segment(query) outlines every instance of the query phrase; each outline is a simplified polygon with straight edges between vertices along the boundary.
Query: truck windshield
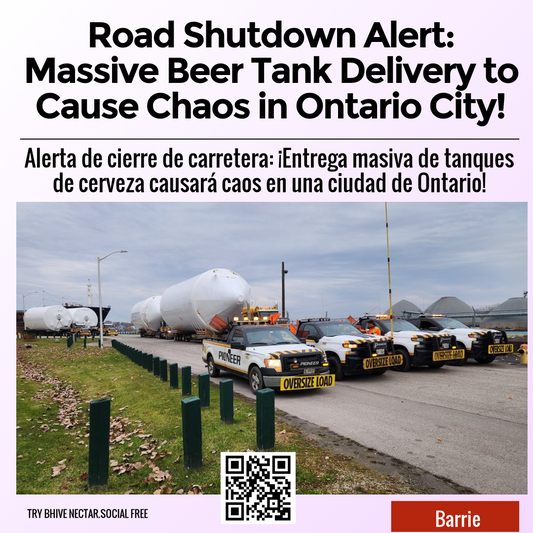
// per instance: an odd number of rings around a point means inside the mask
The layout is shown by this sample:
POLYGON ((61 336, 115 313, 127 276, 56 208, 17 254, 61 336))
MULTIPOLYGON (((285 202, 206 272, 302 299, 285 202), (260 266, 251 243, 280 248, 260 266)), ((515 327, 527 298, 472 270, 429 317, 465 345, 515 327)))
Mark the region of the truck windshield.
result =
POLYGON ((447 317, 440 317, 435 321, 444 328, 454 329, 467 328, 469 327, 465 325, 465 324, 455 319, 447 317))
MULTIPOLYGON (((395 332, 406 331, 420 331, 420 329, 411 323, 405 320, 397 319, 393 319, 393 327, 395 332)), ((390 321, 385 319, 380 322, 380 328, 383 324, 383 333, 386 333, 390 331, 390 321)))
POLYGON ((350 334, 358 335, 362 336, 362 332, 350 323, 348 322, 342 322, 337 323, 324 323, 320 324, 320 328, 322 331, 324 336, 332 337, 334 336, 350 334))
POLYGON ((288 329, 282 328, 272 329, 267 327, 263 327, 259 329, 246 331, 247 345, 251 346, 285 344, 300 344, 300 342, 288 329))

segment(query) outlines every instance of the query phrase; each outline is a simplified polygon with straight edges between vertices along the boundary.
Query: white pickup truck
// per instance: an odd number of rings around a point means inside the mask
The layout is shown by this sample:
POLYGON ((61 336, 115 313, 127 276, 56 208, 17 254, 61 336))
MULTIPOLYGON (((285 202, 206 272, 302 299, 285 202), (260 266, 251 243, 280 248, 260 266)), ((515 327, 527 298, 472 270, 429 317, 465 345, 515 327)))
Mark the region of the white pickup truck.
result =
POLYGON ((263 324, 259 325, 235 325, 228 334, 219 339, 207 339, 203 341, 203 350, 202 359, 206 363, 210 376, 219 377, 221 369, 247 378, 254 394, 266 387, 283 391, 313 389, 331 387, 335 386, 335 376, 329 373, 329 365, 325 355, 321 350, 309 347, 299 341, 288 329, 281 326, 263 324))
POLYGON ((465 359, 465 350, 458 347, 455 336, 449 333, 431 333, 421 330, 407 320, 392 318, 393 330, 391 335, 390 322, 390 317, 381 315, 373 317, 365 316, 359 319, 359 324, 362 330, 366 330, 367 324, 370 318, 380 328, 382 335, 388 338, 393 338, 395 352, 403 355, 402 365, 393 367, 394 370, 407 371, 413 366, 427 366, 431 368, 438 368, 446 364, 452 364, 465 359))
POLYGON ((326 353, 330 367, 330 371, 334 374, 337 381, 343 380, 345 375, 359 375, 382 374, 389 368, 402 365, 402 354, 395 354, 392 342, 383 336, 376 336, 366 335, 359 330, 346 319, 314 318, 307 318, 299 321, 298 329, 296 335, 300 340, 308 345, 317 347, 326 353))
POLYGON ((496 356, 509 354, 514 352, 514 345, 508 342, 507 334, 503 331, 490 329, 474 328, 469 327, 456 319, 439 315, 421 315, 416 317, 408 318, 408 321, 412 323, 421 329, 427 331, 445 333, 455 335, 458 347, 464 349, 466 353, 464 361, 468 358, 472 358, 477 362, 481 364, 488 364, 494 361, 496 356))

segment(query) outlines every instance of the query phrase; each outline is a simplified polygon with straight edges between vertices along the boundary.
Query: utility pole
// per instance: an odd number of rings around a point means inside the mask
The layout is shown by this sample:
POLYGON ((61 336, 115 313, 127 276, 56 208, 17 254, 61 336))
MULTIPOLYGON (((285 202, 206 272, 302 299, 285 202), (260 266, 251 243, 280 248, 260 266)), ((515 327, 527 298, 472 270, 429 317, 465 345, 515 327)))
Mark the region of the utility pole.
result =
POLYGON ((282 262, 282 265, 281 270, 282 276, 281 281, 282 279, 282 318, 286 318, 285 307, 285 275, 288 274, 288 270, 285 270, 284 262, 282 262))

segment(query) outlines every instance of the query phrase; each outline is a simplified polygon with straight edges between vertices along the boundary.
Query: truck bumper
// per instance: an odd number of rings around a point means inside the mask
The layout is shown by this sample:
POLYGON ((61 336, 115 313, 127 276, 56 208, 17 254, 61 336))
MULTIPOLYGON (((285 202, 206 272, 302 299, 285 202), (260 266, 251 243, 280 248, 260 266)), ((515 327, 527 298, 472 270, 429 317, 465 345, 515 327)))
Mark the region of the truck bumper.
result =
MULTIPOLYGON (((303 373, 290 373, 286 372, 280 373, 276 373, 276 375, 266 374, 262 372, 263 380, 265 387, 272 388, 279 388, 280 386, 281 379, 285 377, 303 376, 303 373)), ((324 368, 319 368, 315 375, 329 374, 329 367, 322 367, 324 368)))
MULTIPOLYGON (((372 358, 356 356, 346 356, 346 363, 343 363, 342 366, 343 372, 347 375, 357 375, 377 373, 381 373, 385 370, 394 368, 394 366, 385 365, 374 368, 365 368, 365 360, 371 360, 372 358)), ((380 356, 380 360, 385 356, 380 356)))
POLYGON ((415 348, 414 356, 411 361, 413 365, 430 365, 434 363, 442 363, 447 364, 451 362, 463 360, 467 356, 464 350, 461 351, 464 352, 464 358, 460 357, 453 359, 444 360, 438 361, 433 360, 433 350, 429 350, 425 349, 415 348))
POLYGON ((509 343, 497 344, 499 345, 492 345, 498 348, 491 348, 496 353, 489 353, 489 345, 487 344, 480 346, 473 343, 472 349, 467 352, 467 357, 478 359, 491 358, 491 359, 499 355, 506 355, 514 352, 514 346, 509 343))

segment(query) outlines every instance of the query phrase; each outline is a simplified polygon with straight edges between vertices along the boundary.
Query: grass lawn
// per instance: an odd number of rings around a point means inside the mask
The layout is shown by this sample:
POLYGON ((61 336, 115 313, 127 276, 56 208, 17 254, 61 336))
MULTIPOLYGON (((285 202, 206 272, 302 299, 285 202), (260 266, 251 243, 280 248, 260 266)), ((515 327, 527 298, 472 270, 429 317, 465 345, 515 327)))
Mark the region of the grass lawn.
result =
MULTIPOLYGON (((218 387, 211 385, 211 405, 202 409, 202 444, 203 466, 196 470, 185 470, 183 462, 181 403, 183 397, 181 389, 174 389, 112 348, 84 347, 80 340, 68 349, 65 340, 39 339, 30 341, 19 341, 17 348, 17 493, 22 494, 182 494, 195 493, 218 494, 220 490, 220 452, 257 451, 255 402, 236 396, 234 400, 234 424, 223 424, 220 419, 218 387), (111 421, 109 481, 105 487, 88 487, 89 402, 104 398, 111 398, 111 421)), ((297 464, 296 485, 299 494, 385 494, 400 494, 414 492, 407 483, 396 477, 379 473, 357 464, 354 460, 320 448, 294 427, 277 420, 275 452, 295 451, 297 464)), ((192 395, 198 395, 197 381, 193 379, 192 395)))

